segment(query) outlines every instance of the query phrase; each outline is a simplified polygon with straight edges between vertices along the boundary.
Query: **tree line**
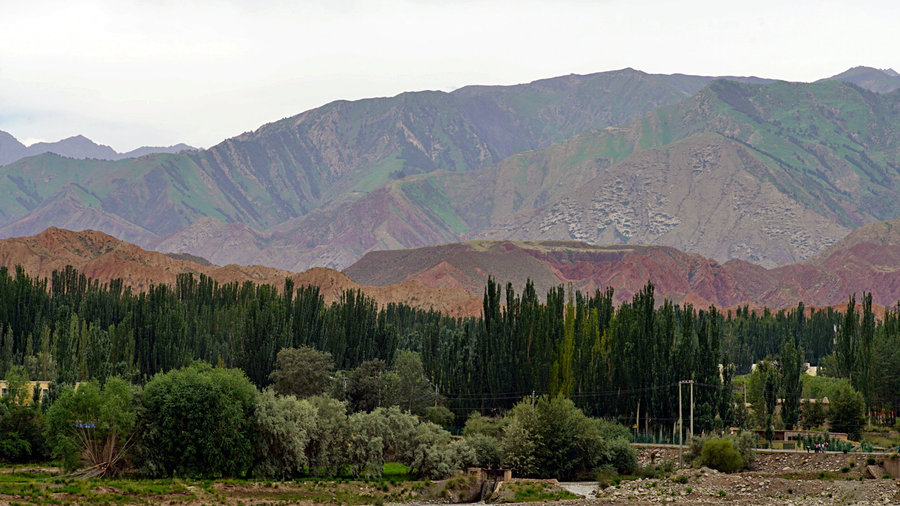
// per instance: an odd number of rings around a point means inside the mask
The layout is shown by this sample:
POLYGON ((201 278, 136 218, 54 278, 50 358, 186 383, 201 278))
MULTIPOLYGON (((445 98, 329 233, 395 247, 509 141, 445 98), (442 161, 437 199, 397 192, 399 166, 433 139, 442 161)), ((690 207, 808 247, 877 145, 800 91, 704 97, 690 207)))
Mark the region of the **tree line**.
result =
POLYGON ((844 315, 829 308, 750 311, 747 307, 723 313, 714 307, 698 309, 688 304, 658 303, 650 282, 627 302, 615 305, 612 289, 587 294, 558 285, 540 299, 530 281, 520 294, 489 279, 485 288, 482 317, 456 318, 395 303, 381 306, 358 290, 346 290, 335 303, 326 305, 316 286, 294 286, 289 278, 281 289, 268 285, 219 283, 203 275, 180 274, 175 285, 153 285, 145 292, 133 293, 120 279, 101 284, 70 267, 53 273, 49 279, 31 279, 20 266, 13 272, 0 267, 0 376, 18 364, 31 378, 53 380, 59 385, 118 377, 137 384, 147 383, 154 375, 184 367, 196 360, 241 370, 258 389, 269 385, 281 349, 306 347, 329 353, 336 373, 365 383, 365 377, 392 369, 404 351, 417 353, 429 385, 460 422, 471 412, 504 413, 525 396, 548 394, 568 397, 589 416, 614 418, 645 431, 671 430, 678 412, 677 384, 682 380, 694 380, 697 430, 733 425, 736 417, 732 377, 767 357, 778 363, 811 362, 849 379, 871 408, 896 410, 896 387, 900 378, 896 364, 900 326, 896 308, 879 321, 871 317, 870 295, 861 315, 852 305, 844 315))

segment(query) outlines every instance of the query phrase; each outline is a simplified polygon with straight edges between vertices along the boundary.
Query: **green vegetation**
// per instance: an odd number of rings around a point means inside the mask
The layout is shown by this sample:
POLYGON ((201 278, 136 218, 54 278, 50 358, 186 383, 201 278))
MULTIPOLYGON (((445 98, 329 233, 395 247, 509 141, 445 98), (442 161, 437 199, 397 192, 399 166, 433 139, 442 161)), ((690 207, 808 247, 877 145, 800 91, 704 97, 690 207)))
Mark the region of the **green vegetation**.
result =
POLYGON ((838 432, 845 432, 851 440, 858 441, 861 435, 861 430, 865 424, 865 402, 862 395, 847 385, 840 389, 830 398, 829 415, 829 420, 833 431, 838 432))
POLYGON ((259 434, 259 440, 256 446, 257 455, 253 473, 257 476, 277 478, 283 479, 301 475, 309 462, 306 451, 310 438, 314 436, 317 413, 314 406, 307 400, 299 400, 291 395, 279 396, 271 389, 267 389, 258 396, 255 412, 256 424, 259 434))
POLYGON ((525 481, 510 483, 504 487, 513 493, 513 497, 502 499, 501 502, 506 503, 554 501, 572 499, 576 499, 579 497, 566 490, 554 487, 547 483, 543 482, 532 482, 525 481))
POLYGON ((691 448, 686 457, 695 466, 705 466, 724 472, 734 472, 750 467, 756 458, 757 437, 753 432, 744 431, 738 435, 694 437, 691 442, 691 448))
POLYGON ((406 196, 414 206, 414 208, 422 211, 434 221, 441 228, 445 227, 456 234, 464 234, 470 232, 469 226, 457 214, 447 197, 433 181, 427 180, 417 180, 402 183, 401 188, 406 196))
POLYGON ((142 416, 145 426, 141 436, 140 460, 145 474, 151 476, 181 476, 202 477, 247 476, 253 463, 255 436, 253 415, 258 392, 243 372, 235 369, 213 368, 207 364, 198 363, 188 367, 156 375, 145 386, 142 400, 144 408, 142 416))
POLYGON ((330 387, 330 378, 334 365, 330 353, 319 351, 307 346, 302 346, 298 348, 284 348, 278 351, 276 358, 276 367, 269 376, 275 391, 282 395, 294 395, 302 398, 324 393, 330 387))
POLYGON ((600 433, 598 421, 588 418, 567 398, 542 396, 533 404, 527 400, 520 401, 509 414, 500 447, 504 465, 514 469, 518 475, 537 477, 550 476, 563 480, 570 480, 580 475, 586 475, 600 467, 609 466, 621 473, 629 473, 637 468, 635 452, 624 439, 605 439, 600 433))
POLYGON ((702 465, 724 472, 732 473, 743 469, 744 463, 740 453, 734 448, 731 440, 724 438, 708 440, 703 446, 699 461, 700 465, 702 465))
POLYGON ((24 402, 25 398, 31 396, 32 392, 27 391, 27 383, 28 378, 21 366, 11 366, 7 374, 6 394, 0 401, 0 460, 12 463, 22 463, 39 461, 43 460, 49 456, 49 449, 43 433, 46 427, 46 419, 40 405, 36 402, 28 403, 24 402))
POLYGON ((120 378, 112 378, 101 387, 95 380, 82 384, 77 390, 65 386, 60 396, 49 409, 47 415, 47 440, 52 447, 54 456, 60 459, 65 469, 69 471, 85 466, 78 474, 98 477, 120 475, 127 466, 126 462, 134 442, 137 420, 139 388, 134 387, 120 378))
MULTIPOLYGON (((356 197, 353 193, 368 192, 397 177, 442 170, 460 172, 485 167, 518 152, 542 148, 583 131, 629 121, 650 111, 657 104, 673 104, 709 81, 704 78, 674 78, 667 76, 649 76, 628 70, 585 76, 558 78, 567 82, 566 86, 524 85, 513 87, 480 87, 453 94, 436 92, 406 93, 396 97, 333 103, 262 127, 258 131, 233 138, 209 149, 191 153, 151 156, 112 162, 70 159, 48 154, 21 160, 0 169, 0 216, 9 221, 20 218, 63 189, 71 193, 80 204, 100 208, 158 234, 170 233, 206 215, 263 229, 302 215, 325 202, 339 202, 356 197), (160 208, 159 196, 170 202, 160 208)), ((460 231, 461 223, 452 223, 449 228, 460 231)))
MULTIPOLYGON (((292 481, 266 481, 230 479, 212 481, 183 478, 172 479, 105 478, 101 479, 65 478, 46 472, 9 472, 5 469, 0 475, 0 501, 13 503, 52 504, 111 504, 186 503, 194 502, 207 504, 245 502, 314 502, 320 504, 347 504, 358 505, 389 502, 408 502, 420 497, 425 500, 431 500, 424 482, 402 475, 375 481, 367 480, 340 480, 308 479, 292 481)), ((386 465, 385 469, 398 466, 398 464, 386 465)))
MULTIPOLYGON (((11 393, 1 402, 0 425, 11 428, 0 437, 0 455, 9 462, 42 460, 51 448, 67 469, 115 476, 128 465, 151 477, 378 477, 386 460, 403 462, 414 476, 438 479, 470 464, 510 467, 519 475, 571 479, 603 472, 630 473, 638 469, 629 441, 634 434, 615 420, 638 421, 637 432, 670 430, 668 420, 678 410, 677 383, 681 377, 695 379, 695 431, 715 432, 747 418, 736 417, 732 359, 778 353, 741 381, 768 431, 784 422, 774 409, 776 398, 799 394, 798 357, 806 355, 827 364, 840 363, 840 346, 833 356, 827 343, 836 323, 856 350, 871 331, 874 348, 900 341, 895 310, 874 323, 865 303, 860 326, 854 326, 857 317, 797 309, 759 315, 743 308, 729 314, 656 303, 649 283, 628 302, 614 308, 611 290, 588 295, 556 287, 541 304, 530 282, 520 296, 507 286, 503 305, 500 288, 491 278, 485 291, 483 318, 456 319, 393 304, 381 309, 359 292, 345 292, 340 301, 326 307, 316 289, 286 284, 283 293, 270 286, 219 285, 204 277, 180 276, 176 287, 152 287, 147 294, 132 294, 117 281, 101 286, 71 269, 54 274, 50 283, 0 269, 0 370, 9 375, 11 393), (29 374, 53 380, 45 402, 26 404, 24 384, 29 374), (455 442, 441 426, 462 425, 462 416, 473 413, 465 423, 464 438, 455 442), (509 392, 542 392, 533 397, 509 392)), ((853 389, 882 358, 860 351, 851 362, 850 382, 806 381, 807 390, 828 388, 833 398, 827 416, 833 427, 858 434, 866 397, 853 389)), ((691 451, 695 457, 730 470, 736 460, 726 443, 715 442, 705 456, 702 443, 691 451)), ((746 435, 729 440, 744 466, 750 464, 755 439, 746 435)), ((868 390, 874 402, 882 390, 875 385, 868 390)))

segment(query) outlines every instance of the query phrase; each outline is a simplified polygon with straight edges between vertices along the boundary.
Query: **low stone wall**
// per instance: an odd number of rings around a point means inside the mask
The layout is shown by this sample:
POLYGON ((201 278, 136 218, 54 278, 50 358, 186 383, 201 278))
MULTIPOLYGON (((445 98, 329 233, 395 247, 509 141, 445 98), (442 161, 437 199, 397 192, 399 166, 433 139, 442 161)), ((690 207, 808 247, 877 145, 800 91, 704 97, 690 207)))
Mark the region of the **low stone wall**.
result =
POLYGON ((900 478, 900 457, 893 455, 895 456, 886 457, 884 460, 883 466, 886 473, 890 474, 894 478, 900 478))

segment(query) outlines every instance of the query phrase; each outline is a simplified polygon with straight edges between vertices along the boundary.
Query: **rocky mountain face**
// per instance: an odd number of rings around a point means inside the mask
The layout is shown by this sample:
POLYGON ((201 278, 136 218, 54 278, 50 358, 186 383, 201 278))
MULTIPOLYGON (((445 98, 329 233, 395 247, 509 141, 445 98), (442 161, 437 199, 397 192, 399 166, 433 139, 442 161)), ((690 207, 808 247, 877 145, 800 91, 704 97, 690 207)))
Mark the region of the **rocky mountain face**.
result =
POLYGON ((892 69, 880 69, 861 66, 857 66, 827 79, 849 82, 857 85, 865 89, 878 93, 888 93, 892 92, 900 87, 900 75, 892 69))
POLYGON ((572 241, 474 241, 403 250, 370 252, 344 271, 352 280, 365 284, 379 285, 415 280, 431 286, 465 289, 475 296, 482 294, 489 274, 502 284, 509 283, 520 293, 527 279, 531 279, 538 294, 545 294, 549 288, 563 284, 585 292, 612 287, 618 302, 629 300, 649 281, 654 283, 657 295, 677 303, 688 302, 701 307, 712 304, 722 308, 745 304, 775 308, 794 306, 799 302, 815 306, 834 306, 846 302, 850 294, 871 291, 876 304, 892 306, 900 301, 900 225, 899 220, 865 225, 833 245, 821 255, 809 261, 768 269, 740 260, 732 260, 722 264, 695 254, 685 253, 670 247, 641 245, 597 246, 572 241))
POLYGON ((27 157, 48 153, 52 153, 69 158, 80 159, 113 160, 119 160, 157 153, 176 153, 184 151, 191 151, 197 149, 182 143, 171 146, 146 146, 122 153, 117 152, 109 146, 98 144, 81 135, 74 136, 54 142, 41 142, 26 146, 7 132, 0 131, 0 165, 6 165, 27 157))
POLYGON ((470 316, 480 311, 481 299, 459 289, 430 287, 414 280, 374 287, 359 285, 340 272, 323 268, 315 268, 299 274, 261 266, 214 265, 204 259, 182 255, 153 252, 97 231, 74 232, 56 228, 50 228, 38 235, 0 240, 0 266, 12 270, 21 265, 30 276, 47 279, 54 270, 63 270, 69 264, 87 276, 105 283, 116 278, 123 280, 124 285, 138 291, 146 290, 153 284, 174 284, 178 274, 189 273, 196 275, 204 274, 221 283, 243 282, 264 283, 282 288, 286 278, 292 279, 295 285, 313 285, 318 287, 327 304, 338 300, 344 291, 349 289, 360 290, 380 304, 399 303, 426 309, 433 309, 457 316, 470 316))
MULTIPOLYGON (((390 183, 354 201, 333 202, 305 216, 283 224, 259 243, 259 254, 274 265, 295 269, 310 265, 335 265, 371 250, 420 246, 476 238, 586 241, 595 244, 663 244, 718 260, 743 259, 770 268, 812 257, 860 224, 900 216, 900 165, 896 159, 900 141, 900 96, 875 94, 843 82, 747 84, 718 80, 679 104, 659 108, 630 123, 582 133, 543 149, 514 155, 490 167, 463 173, 439 172, 408 177, 390 183), (300 250, 300 255, 286 256, 281 253, 300 250)), ((176 246, 180 239, 169 237, 161 248, 176 246)))
POLYGON ((899 217, 900 95, 873 93, 852 82, 786 83, 753 78, 726 80, 684 75, 656 76, 628 69, 585 76, 565 76, 517 86, 462 88, 452 93, 432 92, 405 93, 391 98, 336 102, 265 126, 202 151, 172 155, 160 154, 115 162, 73 160, 49 154, 28 158, 0 168, 0 236, 34 234, 50 224, 107 230, 154 249, 195 254, 219 263, 264 264, 295 271, 318 265, 345 268, 367 252, 476 239, 517 240, 577 240, 597 244, 662 244, 717 260, 742 259, 770 268, 812 257, 860 224, 899 217))
MULTIPOLYGON (((29 225, 15 225, 10 229, 35 233, 54 223, 27 216, 48 200, 52 201, 69 186, 78 184, 90 192, 79 203, 117 216, 157 236, 172 234, 203 218, 214 218, 228 224, 238 222, 262 231, 303 216, 327 204, 353 201, 391 180, 437 170, 463 172, 491 165, 517 152, 542 148, 587 129, 600 128, 637 118, 659 106, 674 103, 696 92, 714 78, 693 76, 658 76, 627 69, 584 76, 566 76, 515 86, 471 86, 450 93, 434 92, 405 93, 391 98, 336 102, 265 126, 202 151, 172 155, 156 155, 112 163, 71 160, 48 154, 21 160, 0 169, 0 218, 5 226, 24 219, 29 225)), ((43 209, 44 217, 62 213, 43 209)))

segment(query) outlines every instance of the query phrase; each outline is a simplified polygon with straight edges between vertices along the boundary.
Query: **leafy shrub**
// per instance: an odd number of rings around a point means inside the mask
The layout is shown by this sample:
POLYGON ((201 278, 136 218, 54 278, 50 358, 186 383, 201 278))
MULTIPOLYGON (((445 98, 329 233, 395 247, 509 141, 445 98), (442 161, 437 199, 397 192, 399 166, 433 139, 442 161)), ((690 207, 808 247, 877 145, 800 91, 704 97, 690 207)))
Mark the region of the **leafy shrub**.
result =
POLYGON ((627 440, 622 438, 617 438, 606 442, 606 447, 604 452, 598 463, 601 464, 611 464, 620 474, 627 474, 637 469, 637 453, 627 440))
POLYGON ((425 422, 417 425, 415 435, 412 461, 409 467, 410 473, 433 480, 437 480, 447 477, 457 469, 457 461, 456 449, 449 446, 450 434, 431 422, 425 422))
POLYGON ((456 461, 456 469, 460 469, 475 466, 476 462, 477 456, 473 448, 469 445, 467 441, 456 439, 450 445, 451 449, 454 453, 456 461))
POLYGON ((499 440, 502 436, 503 430, 508 420, 504 418, 496 418, 483 416, 479 412, 475 411, 471 413, 466 421, 463 431, 463 435, 468 436, 475 434, 481 434, 492 437, 499 440))
POLYGON ((444 406, 431 406, 424 409, 424 419, 437 425, 445 427, 452 425, 455 417, 451 411, 444 406))
POLYGON ((83 465, 90 466, 86 472, 90 475, 103 476, 119 474, 125 469, 137 420, 136 405, 136 388, 119 378, 112 378, 102 388, 94 381, 83 383, 77 391, 68 386, 50 408, 47 415, 48 421, 47 438, 53 448, 54 456, 61 459, 66 470, 73 470, 83 465))
POLYGON ((476 456, 475 463, 478 467, 487 468, 499 468, 501 460, 500 443, 496 438, 479 433, 475 433, 466 437, 465 440, 473 450, 476 456))
POLYGON ((865 412, 865 402, 861 394, 848 385, 841 385, 830 398, 828 417, 832 430, 839 432, 846 432, 851 440, 859 440, 861 435, 860 432, 865 423, 864 410, 865 412))
POLYGON ((141 444, 145 474, 156 476, 202 476, 207 477, 246 476, 253 462, 256 430, 254 412, 258 391, 243 372, 237 369, 214 368, 208 364, 199 362, 190 366, 154 376, 144 389, 144 429, 141 444))
POLYGON ((518 416, 512 415, 506 424, 500 446, 503 466, 515 470, 516 474, 526 476, 535 476, 539 474, 541 469, 534 451, 541 442, 541 435, 533 432, 531 428, 532 423, 524 421, 525 416, 518 416))
POLYGON ((313 396, 308 399, 316 411, 316 422, 313 432, 310 436, 306 451, 310 473, 316 476, 337 476, 341 471, 346 461, 349 442, 349 433, 346 403, 325 396, 313 396))
POLYGON ((710 441, 717 439, 726 439, 730 441, 733 447, 740 455, 744 468, 748 467, 755 461, 755 451, 757 440, 758 439, 755 433, 748 431, 743 431, 738 435, 729 435, 722 438, 715 438, 711 436, 702 437, 698 436, 694 436, 690 442, 690 449, 685 456, 687 461, 691 461, 696 465, 707 465, 702 460, 702 452, 705 445, 710 441))
POLYGON ((450 434, 434 424, 426 421, 417 426, 414 441, 413 459, 410 465, 410 470, 413 474, 430 479, 440 479, 445 478, 464 465, 475 461, 476 457, 474 450, 463 441, 449 443, 450 434))
POLYGON ((628 442, 632 442, 633 438, 632 432, 628 428, 621 424, 612 420, 602 419, 598 419, 596 422, 600 436, 604 439, 610 440, 617 439, 623 439, 628 442))
POLYGON ((49 454, 45 439, 44 432, 46 426, 43 414, 37 404, 9 406, 8 411, 0 417, 0 461, 16 463, 36 462, 46 459, 49 454))
POLYGON ((712 439, 704 443, 701 453, 701 464, 720 471, 729 473, 739 471, 743 466, 743 460, 739 452, 734 448, 731 440, 724 438, 712 439))
POLYGON ((383 442, 385 459, 402 461, 409 463, 413 457, 414 440, 417 426, 420 422, 418 417, 402 410, 396 406, 388 408, 377 408, 372 412, 382 424, 382 431, 381 435, 383 442))
POLYGON ((661 473, 659 471, 656 466, 651 464, 644 467, 639 470, 639 474, 641 478, 646 479, 655 479, 661 477, 661 473))
POLYGON ((736 436, 728 436, 733 441, 733 445, 740 454, 745 468, 750 466, 755 460, 756 454, 755 450, 757 442, 757 436, 755 433, 748 431, 742 431, 736 436))
POLYGON ((362 476, 368 478, 381 477, 384 463, 383 454, 383 425, 379 413, 356 413, 348 418, 348 439, 346 449, 346 465, 350 473, 355 477, 362 476))
POLYGON ((661 472, 666 474, 670 474, 675 471, 676 465, 674 460, 666 460, 656 466, 661 472))
POLYGON ((254 474, 259 477, 286 479, 299 476, 308 462, 306 450, 311 434, 315 432, 316 410, 307 400, 299 400, 293 396, 277 396, 273 390, 267 389, 258 398, 255 411, 257 431, 259 435, 256 451, 256 462, 254 466, 254 474))
POLYGON ((609 441, 603 439, 598 421, 588 417, 567 398, 542 396, 533 404, 528 400, 518 403, 507 417, 508 422, 501 443, 504 465, 512 468, 520 475, 569 479, 592 471, 606 462, 623 469, 634 467, 635 455, 626 440, 620 438, 609 441))

